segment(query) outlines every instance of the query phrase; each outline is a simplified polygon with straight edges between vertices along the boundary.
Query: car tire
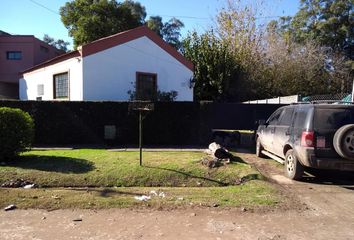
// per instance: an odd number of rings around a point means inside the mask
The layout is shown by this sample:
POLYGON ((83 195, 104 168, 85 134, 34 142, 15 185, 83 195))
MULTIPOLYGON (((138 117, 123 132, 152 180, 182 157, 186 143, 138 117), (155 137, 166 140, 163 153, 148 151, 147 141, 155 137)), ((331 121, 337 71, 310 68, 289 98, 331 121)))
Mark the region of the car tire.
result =
POLYGON ((333 145, 335 149, 338 154, 339 155, 344 158, 354 160, 354 124, 347 124, 338 129, 335 134, 333 140, 333 145))
POLYGON ((262 145, 260 140, 258 136, 256 143, 256 156, 261 158, 265 158, 267 156, 263 154, 262 151, 264 150, 263 145, 262 145))
POLYGON ((298 160, 293 150, 291 149, 286 152, 285 159, 284 168, 286 177, 293 180, 300 180, 302 177, 304 172, 304 168, 298 160))

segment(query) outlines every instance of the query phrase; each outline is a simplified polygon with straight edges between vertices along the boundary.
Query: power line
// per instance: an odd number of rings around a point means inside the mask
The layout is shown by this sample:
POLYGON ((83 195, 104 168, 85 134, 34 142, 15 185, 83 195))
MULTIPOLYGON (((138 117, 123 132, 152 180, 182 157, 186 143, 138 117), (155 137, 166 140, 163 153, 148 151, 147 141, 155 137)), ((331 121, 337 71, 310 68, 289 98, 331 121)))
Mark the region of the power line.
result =
MULTIPOLYGON (((177 16, 167 15, 151 14, 147 14, 147 16, 157 16, 174 18, 181 18, 194 19, 205 20, 209 20, 212 18, 205 17, 201 17, 185 16, 177 16)), ((268 19, 279 18, 283 16, 261 16, 259 17, 254 18, 257 19, 268 19)))
MULTIPOLYGON (((211 19, 207 17, 203 17, 185 16, 177 16, 161 14, 147 14, 147 16, 157 16, 173 18, 191 19, 205 20, 209 20, 211 19)), ((60 15, 58 12, 49 8, 44 5, 33 0, 28 0, 31 2, 55 14, 60 15)), ((254 18, 256 19, 266 19, 279 18, 282 16, 263 16, 259 17, 254 18)))
POLYGON ((158 16, 165 17, 176 18, 180 18, 195 19, 205 20, 209 20, 211 19, 206 17, 202 17, 186 16, 177 16, 167 15, 151 14, 147 14, 147 16, 158 16))
POLYGON ((168 63, 173 64, 177 66, 182 67, 183 65, 182 63, 178 63, 178 64, 168 59, 160 57, 150 53, 146 52, 145 51, 138 48, 132 46, 128 44, 123 44, 125 45, 121 45, 129 48, 130 48, 136 51, 141 53, 142 54, 152 57, 154 57, 154 58, 168 63))
POLYGON ((31 2, 37 5, 38 6, 39 6, 55 14, 60 15, 58 12, 51 9, 42 4, 37 2, 33 0, 28 0, 31 2))

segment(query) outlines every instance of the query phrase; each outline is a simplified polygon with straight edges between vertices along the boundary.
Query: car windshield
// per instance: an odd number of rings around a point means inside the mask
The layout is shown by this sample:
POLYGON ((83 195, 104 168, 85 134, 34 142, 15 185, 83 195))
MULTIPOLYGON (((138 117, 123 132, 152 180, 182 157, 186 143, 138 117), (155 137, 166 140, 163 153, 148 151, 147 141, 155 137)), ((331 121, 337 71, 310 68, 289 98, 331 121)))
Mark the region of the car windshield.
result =
POLYGON ((317 129, 335 129, 339 128, 344 125, 352 123, 354 123, 354 109, 325 109, 319 108, 315 110, 314 123, 314 127, 317 129))

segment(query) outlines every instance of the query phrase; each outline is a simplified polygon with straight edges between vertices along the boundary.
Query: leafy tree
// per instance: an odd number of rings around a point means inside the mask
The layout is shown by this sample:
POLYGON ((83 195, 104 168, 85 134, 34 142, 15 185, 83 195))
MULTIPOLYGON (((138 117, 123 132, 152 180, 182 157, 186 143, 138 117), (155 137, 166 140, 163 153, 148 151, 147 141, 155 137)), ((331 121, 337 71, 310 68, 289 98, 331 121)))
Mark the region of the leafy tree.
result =
POLYGON ((162 30, 162 35, 164 40, 177 49, 180 49, 182 45, 181 41, 179 40, 181 35, 180 32, 180 31, 182 27, 183 29, 184 25, 180 20, 176 18, 173 18, 168 21, 169 22, 164 23, 162 30))
POLYGON ((241 96, 240 95, 243 91, 238 84, 238 77, 239 67, 236 63, 231 53, 226 46, 215 34, 212 30, 211 30, 199 36, 195 31, 189 34, 183 43, 183 52, 185 56, 193 62, 195 67, 194 76, 191 83, 194 84, 194 94, 195 100, 235 101, 240 100, 241 96))
POLYGON ((134 20, 138 20, 139 24, 142 25, 145 21, 146 16, 146 12, 145 7, 140 4, 139 2, 135 2, 132 0, 125 0, 125 1, 121 3, 121 5, 123 8, 127 8, 127 9, 132 15, 134 20))
POLYGON ((149 28, 161 37, 163 37, 163 33, 162 30, 164 26, 163 21, 162 23, 162 18, 159 16, 151 16, 146 22, 147 27, 149 28))
POLYGON ((290 33, 296 42, 303 43, 309 40, 314 40, 321 45, 331 47, 333 50, 341 52, 354 61, 354 29, 353 25, 354 21, 354 0, 300 0, 300 9, 293 18, 289 17, 283 18, 278 22, 280 30, 284 33, 290 33), (287 19, 287 22, 282 22, 282 19, 287 19))
POLYGON ((152 16, 147 20, 146 24, 149 28, 155 32, 167 42, 174 47, 179 50, 182 46, 182 41, 181 43, 180 38, 181 36, 180 31, 184 26, 184 25, 180 20, 176 18, 172 18, 167 22, 163 23, 161 17, 159 16, 152 16))
POLYGON ((61 19, 65 26, 69 31, 69 35, 73 37, 74 41, 74 47, 88 43, 98 39, 104 37, 133 28, 137 27, 143 24, 146 14, 145 8, 140 3, 131 1, 126 1, 122 3, 118 3, 114 0, 74 0, 74 1, 66 3, 60 10, 61 19))
POLYGON ((61 19, 65 26, 69 31, 69 35, 73 37, 74 41, 74 48, 76 48, 80 45, 86 44, 95 40, 146 24, 151 29, 166 41, 178 49, 181 45, 180 39, 180 30, 185 25, 179 20, 174 18, 163 24, 161 16, 151 16, 145 23, 146 13, 145 7, 138 2, 135 2, 131 0, 126 0, 122 2, 118 2, 115 0, 74 0, 65 4, 60 10, 61 19))
POLYGON ((58 39, 56 40, 48 35, 49 34, 44 34, 43 41, 48 44, 66 52, 68 52, 68 48, 67 48, 70 43, 65 41, 61 39, 58 39))

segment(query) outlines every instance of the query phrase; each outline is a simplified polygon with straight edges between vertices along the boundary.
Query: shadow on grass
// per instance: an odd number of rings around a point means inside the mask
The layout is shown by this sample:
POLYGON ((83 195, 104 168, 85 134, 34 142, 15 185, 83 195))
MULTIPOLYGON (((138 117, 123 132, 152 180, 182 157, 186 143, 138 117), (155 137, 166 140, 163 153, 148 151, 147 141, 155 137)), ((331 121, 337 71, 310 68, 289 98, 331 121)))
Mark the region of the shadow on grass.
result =
POLYGON ((98 193, 100 197, 110 197, 116 195, 123 195, 136 196, 140 196, 145 194, 143 193, 131 192, 116 190, 111 189, 107 188, 102 189, 88 188, 90 189, 78 188, 71 188, 70 190, 74 191, 85 192, 94 192, 98 193))
POLYGON ((249 174, 241 178, 243 182, 243 183, 254 180, 264 180, 264 178, 261 174, 255 173, 253 174, 249 174))
POLYGON ((95 163, 82 159, 68 157, 50 156, 27 155, 25 156, 21 156, 17 158, 13 161, 6 164, 8 166, 20 168, 25 169, 30 169, 50 172, 71 173, 85 173, 91 171, 95 169, 94 164, 95 163))
POLYGON ((229 152, 222 148, 217 149, 214 153, 214 156, 219 159, 230 159, 231 162, 234 162, 245 163, 242 159, 236 156, 235 156, 230 152, 229 152))
POLYGON ((149 166, 145 166, 143 167, 154 169, 169 171, 184 175, 185 176, 192 178, 199 179, 206 181, 207 181, 211 182, 216 183, 221 186, 227 186, 230 184, 225 182, 219 181, 209 178, 198 176, 193 175, 189 173, 184 172, 179 170, 166 168, 160 167, 149 166))
POLYGON ((231 162, 231 163, 235 163, 235 162, 247 164, 242 158, 235 156, 231 154, 232 157, 230 158, 231 162))

